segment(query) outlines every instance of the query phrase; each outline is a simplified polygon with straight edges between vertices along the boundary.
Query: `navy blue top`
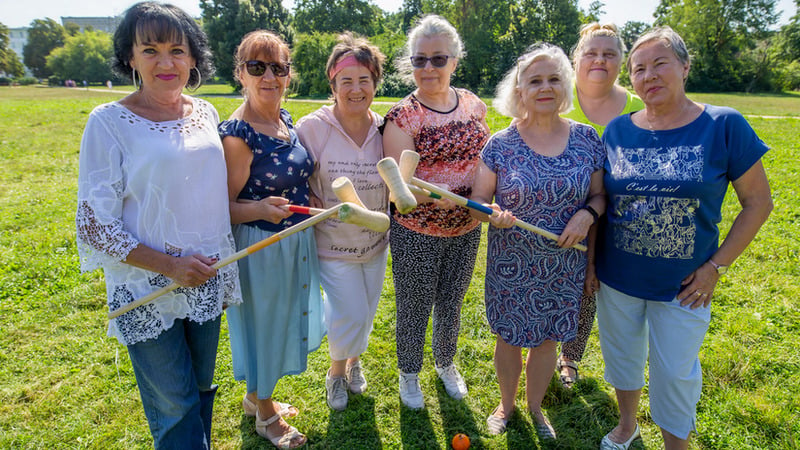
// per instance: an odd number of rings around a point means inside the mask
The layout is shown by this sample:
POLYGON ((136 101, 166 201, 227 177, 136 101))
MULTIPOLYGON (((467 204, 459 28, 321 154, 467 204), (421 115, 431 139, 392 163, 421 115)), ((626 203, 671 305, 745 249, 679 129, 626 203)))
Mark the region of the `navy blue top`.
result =
MULTIPOLYGON (((294 129, 289 111, 281 108, 280 115, 281 119, 288 127, 290 138, 289 142, 260 133, 253 129, 249 123, 238 119, 231 119, 221 122, 218 128, 220 137, 232 136, 242 139, 250 148, 253 153, 249 177, 238 198, 252 200, 259 200, 272 196, 285 197, 291 204, 309 206, 309 187, 308 180, 314 169, 314 163, 310 154, 301 144, 294 129)), ((262 220, 246 223, 268 231, 278 232, 310 217, 302 214, 294 214, 277 224, 262 220)))
POLYGON ((684 126, 669 130, 645 130, 634 125, 629 114, 617 117, 606 127, 603 139, 607 155, 605 165, 604 184, 609 197, 607 226, 599 235, 597 262, 597 276, 602 282, 628 295, 655 301, 672 301, 681 290, 681 281, 709 259, 718 248, 721 207, 729 182, 738 179, 767 152, 768 147, 757 135, 742 115, 730 108, 706 105, 699 118, 684 126))

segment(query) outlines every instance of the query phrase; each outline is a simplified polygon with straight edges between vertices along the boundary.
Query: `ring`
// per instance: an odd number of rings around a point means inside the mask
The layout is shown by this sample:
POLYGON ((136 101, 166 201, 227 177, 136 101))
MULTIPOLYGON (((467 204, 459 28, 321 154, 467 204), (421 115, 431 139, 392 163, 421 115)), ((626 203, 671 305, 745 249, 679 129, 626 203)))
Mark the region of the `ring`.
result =
POLYGON ((696 290, 695 292, 695 296, 696 295, 700 296, 705 295, 696 290))

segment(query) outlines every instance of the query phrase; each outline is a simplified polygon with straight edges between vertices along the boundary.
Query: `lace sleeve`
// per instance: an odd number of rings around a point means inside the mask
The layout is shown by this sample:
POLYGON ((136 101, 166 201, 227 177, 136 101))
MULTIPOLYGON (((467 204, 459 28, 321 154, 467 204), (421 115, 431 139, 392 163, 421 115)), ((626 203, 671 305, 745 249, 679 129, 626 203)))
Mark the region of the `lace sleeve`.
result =
POLYGON ((124 189, 124 181, 123 160, 120 147, 114 136, 95 110, 90 116, 82 138, 79 161, 78 202, 76 217, 77 243, 82 271, 94 270, 108 264, 124 260, 130 251, 138 245, 138 240, 125 230, 122 220, 122 212, 124 189))

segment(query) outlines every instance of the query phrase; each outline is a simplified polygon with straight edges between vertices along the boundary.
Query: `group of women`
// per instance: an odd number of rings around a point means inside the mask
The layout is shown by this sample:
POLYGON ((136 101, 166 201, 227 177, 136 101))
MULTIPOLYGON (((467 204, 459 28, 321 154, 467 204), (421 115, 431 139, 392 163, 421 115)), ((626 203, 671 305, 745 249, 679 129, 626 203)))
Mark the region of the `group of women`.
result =
POLYGON ((625 49, 614 25, 586 25, 570 62, 561 49, 544 43, 533 47, 518 59, 499 85, 494 107, 514 120, 492 136, 486 121, 487 106, 473 93, 449 85, 464 50, 456 29, 440 16, 425 16, 412 30, 398 68, 417 88, 382 117, 369 110, 383 72, 384 57, 374 44, 348 33, 341 36, 326 65, 334 102, 301 119, 296 126, 281 104, 292 75, 289 46, 273 32, 255 31, 245 36, 235 53, 235 73, 245 101, 222 123, 209 103, 182 93, 213 74, 206 37, 192 18, 174 6, 143 1, 128 9, 114 37, 114 69, 133 80, 137 90, 121 100, 97 107, 90 115, 81 144, 77 223, 82 269, 104 268, 110 309, 117 309, 173 280, 183 287, 111 320, 108 332, 127 346, 156 448, 209 448, 214 393, 213 376, 222 311, 227 313, 235 379, 247 381, 242 411, 255 419, 256 432, 280 448, 300 448, 307 438, 287 422, 299 409, 271 398, 280 377, 305 371, 307 355, 328 335, 330 366, 325 378, 327 404, 334 410, 346 409, 349 393, 363 393, 368 383, 359 358, 366 351, 390 250, 397 306, 396 336, 400 399, 409 409, 425 407, 419 380, 428 321, 432 315, 434 368, 450 397, 462 399, 468 389, 455 364, 461 305, 472 276, 483 221, 489 223, 485 301, 488 321, 496 337, 494 356, 501 401, 487 419, 489 433, 502 434, 513 411, 521 372, 525 367, 527 406, 542 440, 557 436, 540 406, 555 367, 565 388, 574 384, 596 309, 607 380, 617 389, 620 424, 602 439, 601 448, 627 448, 639 435, 636 414, 648 360, 650 409, 668 448, 686 448, 701 387, 698 352, 709 323, 711 298, 718 279, 754 237, 771 210, 769 186, 760 158, 768 150, 740 114, 730 109, 698 104, 687 98, 683 87, 691 64, 683 40, 669 28, 656 28, 638 39, 626 61, 636 96, 616 84, 625 49), (289 211, 288 204, 328 208, 340 202, 330 183, 341 175, 350 178, 366 208, 391 214, 390 233, 378 233, 333 219, 291 235, 235 264, 216 268, 215 262, 308 218, 289 211), (396 158, 407 148, 421 156, 414 176, 493 208, 492 217, 457 205, 450 200, 417 194, 418 207, 405 215, 392 206, 375 164, 385 155, 396 158), (722 245, 718 245, 721 202, 731 181, 742 207, 722 245), (519 219, 558 235, 553 241, 513 226, 519 219))

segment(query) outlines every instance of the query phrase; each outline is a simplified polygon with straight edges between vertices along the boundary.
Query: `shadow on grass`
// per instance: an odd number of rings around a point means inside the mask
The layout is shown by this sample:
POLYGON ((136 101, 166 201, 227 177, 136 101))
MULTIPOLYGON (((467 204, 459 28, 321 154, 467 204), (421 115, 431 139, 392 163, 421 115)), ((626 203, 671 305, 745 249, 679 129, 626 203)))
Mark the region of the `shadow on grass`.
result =
POLYGON ((325 445, 319 448, 344 449, 358 448, 371 449, 381 449, 382 445, 376 421, 375 401, 371 396, 350 394, 347 408, 343 411, 330 410, 327 431, 325 436, 309 436, 309 448, 314 448, 313 443, 323 441, 325 445))
POLYGON ((401 403, 400 410, 400 427, 401 439, 403 448, 412 449, 441 449, 441 446, 437 439, 430 416, 429 409, 425 408, 419 410, 411 409, 401 403))
POLYGON ((470 438, 470 448, 477 449, 487 448, 482 440, 475 416, 465 400, 455 400, 448 395, 441 380, 437 376, 436 381, 436 389, 440 410, 442 425, 442 431, 448 440, 445 448, 450 448, 448 445, 453 436, 461 432, 470 438))

